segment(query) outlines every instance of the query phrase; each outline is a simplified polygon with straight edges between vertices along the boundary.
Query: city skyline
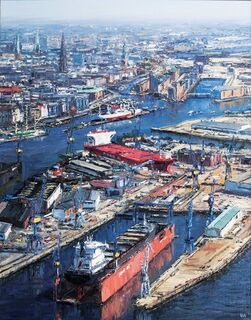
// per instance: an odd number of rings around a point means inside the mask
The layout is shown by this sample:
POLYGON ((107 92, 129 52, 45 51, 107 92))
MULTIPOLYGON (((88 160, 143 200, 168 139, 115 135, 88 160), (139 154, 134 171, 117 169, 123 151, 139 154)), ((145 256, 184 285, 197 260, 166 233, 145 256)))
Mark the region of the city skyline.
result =
POLYGON ((105 0, 101 2, 100 0, 74 0, 71 2, 67 0, 39 0, 35 1, 25 0, 2 0, 2 15, 3 23, 13 22, 50 21, 90 21, 123 23, 127 22, 162 23, 168 22, 201 23, 218 22, 249 23, 251 19, 251 4, 247 1, 193 1, 185 0, 181 1, 159 0, 139 0, 135 1, 131 0, 124 1, 120 0, 105 0))

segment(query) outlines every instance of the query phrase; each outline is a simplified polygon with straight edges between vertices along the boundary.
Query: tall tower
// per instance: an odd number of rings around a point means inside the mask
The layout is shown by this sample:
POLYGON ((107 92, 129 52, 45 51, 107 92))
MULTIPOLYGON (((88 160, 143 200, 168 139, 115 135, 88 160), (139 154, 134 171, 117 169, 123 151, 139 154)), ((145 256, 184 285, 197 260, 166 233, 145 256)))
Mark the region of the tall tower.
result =
POLYGON ((17 58, 20 57, 21 52, 20 39, 19 34, 16 35, 15 46, 15 54, 17 58))
POLYGON ((65 44, 64 34, 62 34, 61 43, 60 53, 59 60, 59 72, 63 73, 67 72, 67 56, 65 44))
POLYGON ((124 42, 122 51, 121 62, 123 66, 128 66, 128 57, 127 50, 125 42, 124 42))
POLYGON ((40 53, 40 45, 39 32, 37 31, 36 33, 34 47, 34 52, 36 53, 40 53))

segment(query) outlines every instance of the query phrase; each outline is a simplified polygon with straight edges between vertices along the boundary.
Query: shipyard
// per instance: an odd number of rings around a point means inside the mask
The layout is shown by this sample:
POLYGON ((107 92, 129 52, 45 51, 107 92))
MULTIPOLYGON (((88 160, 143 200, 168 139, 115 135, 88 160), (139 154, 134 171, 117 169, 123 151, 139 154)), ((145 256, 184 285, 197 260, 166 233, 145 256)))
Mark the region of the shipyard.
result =
MULTIPOLYGON (((251 314, 250 296, 251 194, 251 86, 250 21, 232 22, 223 2, 214 4, 222 14, 211 23, 205 22, 206 6, 215 11, 211 3, 180 3, 169 5, 161 0, 158 5, 141 0, 137 3, 107 0, 107 8, 94 8, 90 0, 84 4, 78 0, 74 6, 63 0, 56 0, 46 14, 44 2, 29 3, 25 1, 3 0, 0 4, 0 250, 0 283, 2 318, 7 320, 22 319, 28 320, 51 319, 133 320, 170 319, 248 319, 251 314), (185 9, 190 23, 184 23, 180 14, 185 9), (150 24, 155 9, 159 19, 150 24), (34 16, 33 20, 25 14, 25 10, 34 16)), ((228 4, 236 14, 242 9, 243 18, 249 4, 228 4)))

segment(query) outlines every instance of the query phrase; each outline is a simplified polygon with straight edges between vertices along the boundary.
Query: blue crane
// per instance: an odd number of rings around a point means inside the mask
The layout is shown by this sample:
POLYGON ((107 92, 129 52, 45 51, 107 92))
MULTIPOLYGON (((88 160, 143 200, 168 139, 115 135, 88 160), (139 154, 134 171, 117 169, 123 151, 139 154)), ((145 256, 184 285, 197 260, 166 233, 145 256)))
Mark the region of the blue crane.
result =
POLYGON ((38 231, 41 225, 41 210, 43 205, 44 195, 46 187, 46 179, 44 175, 42 178, 42 183, 40 192, 38 197, 34 199, 31 200, 31 206, 30 210, 31 214, 31 221, 32 235, 28 235, 27 250, 28 252, 33 251, 36 255, 40 249, 41 251, 42 249, 42 238, 38 231), (35 247, 33 249, 33 247, 35 243, 35 247))
POLYGON ((205 144, 203 139, 202 144, 202 148, 200 156, 200 173, 204 173, 205 171, 205 144))
POLYGON ((215 179, 214 179, 211 187, 211 191, 208 199, 209 211, 207 222, 207 225, 209 225, 214 219, 215 218, 214 213, 214 193, 215 179))
POLYGON ((192 228, 193 222, 193 206, 192 201, 190 201, 188 209, 188 212, 186 222, 187 232, 187 236, 185 240, 185 251, 189 253, 192 253, 194 249, 194 239, 191 235, 192 228))
POLYGON ((197 162, 195 158, 194 151, 193 153, 192 147, 190 142, 190 154, 193 166, 192 173, 191 171, 192 177, 192 189, 195 190, 199 189, 200 185, 199 187, 199 179, 198 177, 200 172, 197 167, 198 167, 197 162))
POLYGON ((54 300, 57 301, 58 299, 58 288, 60 284, 60 277, 61 259, 61 251, 60 238, 61 234, 59 232, 57 239, 57 247, 54 249, 53 254, 53 264, 56 269, 56 274, 54 280, 54 284, 53 288, 54 288, 53 292, 54 300))

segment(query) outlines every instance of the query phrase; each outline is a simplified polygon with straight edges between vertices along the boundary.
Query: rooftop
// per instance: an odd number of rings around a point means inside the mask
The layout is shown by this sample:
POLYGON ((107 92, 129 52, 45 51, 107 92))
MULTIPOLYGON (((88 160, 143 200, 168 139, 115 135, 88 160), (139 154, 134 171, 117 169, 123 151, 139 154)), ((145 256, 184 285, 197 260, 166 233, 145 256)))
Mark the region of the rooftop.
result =
POLYGON ((217 86, 213 89, 216 90, 220 90, 218 91, 225 90, 232 90, 241 88, 243 86, 233 86, 223 85, 221 86, 217 86))
POLYGON ((239 183, 246 183, 251 184, 251 173, 249 172, 245 172, 247 173, 240 174, 230 179, 229 180, 229 181, 239 183))
POLYGON ((209 224, 207 228, 210 229, 214 228, 216 229, 220 229, 220 230, 224 229, 227 224, 240 212, 240 209, 238 207, 234 206, 235 207, 230 207, 224 211, 213 221, 209 224))

